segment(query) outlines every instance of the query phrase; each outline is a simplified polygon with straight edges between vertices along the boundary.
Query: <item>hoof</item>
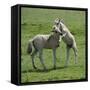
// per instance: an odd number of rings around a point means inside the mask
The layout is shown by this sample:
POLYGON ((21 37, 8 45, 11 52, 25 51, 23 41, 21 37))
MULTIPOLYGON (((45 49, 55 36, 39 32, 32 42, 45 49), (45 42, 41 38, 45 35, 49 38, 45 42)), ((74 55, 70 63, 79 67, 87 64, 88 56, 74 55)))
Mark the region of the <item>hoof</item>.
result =
POLYGON ((34 66, 33 68, 36 69, 38 68, 34 66))
POLYGON ((56 69, 56 65, 55 67, 52 68, 55 69, 56 69))
POLYGON ((47 68, 44 68, 44 71, 47 71, 47 68))
POLYGON ((76 61, 75 64, 78 64, 76 61))

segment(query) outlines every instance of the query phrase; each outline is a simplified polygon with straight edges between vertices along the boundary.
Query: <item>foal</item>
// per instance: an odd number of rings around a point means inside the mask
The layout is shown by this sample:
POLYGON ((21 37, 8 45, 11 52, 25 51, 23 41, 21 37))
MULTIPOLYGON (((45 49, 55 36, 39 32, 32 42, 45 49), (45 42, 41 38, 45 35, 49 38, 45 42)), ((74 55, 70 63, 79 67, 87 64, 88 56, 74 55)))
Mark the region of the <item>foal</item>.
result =
POLYGON ((59 45, 60 41, 59 43, 60 35, 62 35, 61 30, 60 32, 59 28, 54 26, 52 32, 54 32, 48 35, 37 35, 31 40, 29 40, 27 51, 30 55, 31 54, 33 68, 37 69, 36 68, 36 67, 34 63, 34 58, 38 51, 39 53, 39 57, 40 61, 43 66, 44 69, 46 69, 46 68, 43 61, 44 61, 43 58, 43 51, 44 47, 46 49, 52 49, 53 51, 53 58, 54 66, 53 67, 55 70, 56 66, 56 48, 60 46, 59 45), (32 48, 34 48, 34 51, 32 51, 32 48))
POLYGON ((76 42, 74 37, 70 32, 66 26, 62 21, 63 20, 61 20, 57 18, 55 21, 56 28, 57 26, 62 33, 63 34, 62 39, 66 44, 67 53, 66 51, 67 55, 66 53, 67 56, 66 57, 66 62, 65 66, 68 66, 69 60, 69 56, 71 55, 69 55, 71 47, 73 49, 75 56, 75 65, 77 62, 77 47, 76 42))

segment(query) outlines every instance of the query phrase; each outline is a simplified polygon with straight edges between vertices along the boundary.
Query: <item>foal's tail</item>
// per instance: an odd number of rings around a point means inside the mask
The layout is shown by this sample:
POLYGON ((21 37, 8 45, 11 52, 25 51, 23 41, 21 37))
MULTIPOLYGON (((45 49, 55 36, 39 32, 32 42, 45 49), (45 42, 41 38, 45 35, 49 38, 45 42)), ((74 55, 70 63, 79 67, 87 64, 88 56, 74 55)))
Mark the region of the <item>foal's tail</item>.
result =
POLYGON ((33 45, 32 40, 29 40, 27 49, 27 53, 29 54, 33 53, 32 52, 33 45))

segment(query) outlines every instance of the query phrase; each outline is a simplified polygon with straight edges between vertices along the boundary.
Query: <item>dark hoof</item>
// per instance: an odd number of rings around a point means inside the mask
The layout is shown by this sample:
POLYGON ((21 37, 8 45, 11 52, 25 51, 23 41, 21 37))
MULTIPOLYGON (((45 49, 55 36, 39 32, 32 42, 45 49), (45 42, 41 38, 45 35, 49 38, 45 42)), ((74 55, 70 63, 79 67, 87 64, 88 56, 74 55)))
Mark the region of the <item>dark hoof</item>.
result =
POLYGON ((34 66, 33 68, 36 69, 38 68, 34 66))
POLYGON ((47 71, 47 68, 44 68, 45 71, 47 71))
POLYGON ((78 64, 76 61, 75 64, 78 64))
POLYGON ((56 68, 57 67, 53 67, 54 71, 56 68))

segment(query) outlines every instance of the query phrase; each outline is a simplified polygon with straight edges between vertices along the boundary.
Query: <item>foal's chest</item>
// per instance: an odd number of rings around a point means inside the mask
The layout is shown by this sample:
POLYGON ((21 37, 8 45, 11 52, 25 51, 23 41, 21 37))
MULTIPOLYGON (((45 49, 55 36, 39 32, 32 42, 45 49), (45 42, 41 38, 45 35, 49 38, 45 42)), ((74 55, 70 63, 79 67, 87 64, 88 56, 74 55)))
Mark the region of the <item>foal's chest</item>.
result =
POLYGON ((60 47, 59 46, 59 39, 57 40, 54 38, 49 39, 51 40, 47 40, 44 47, 49 49, 54 48, 60 47))

